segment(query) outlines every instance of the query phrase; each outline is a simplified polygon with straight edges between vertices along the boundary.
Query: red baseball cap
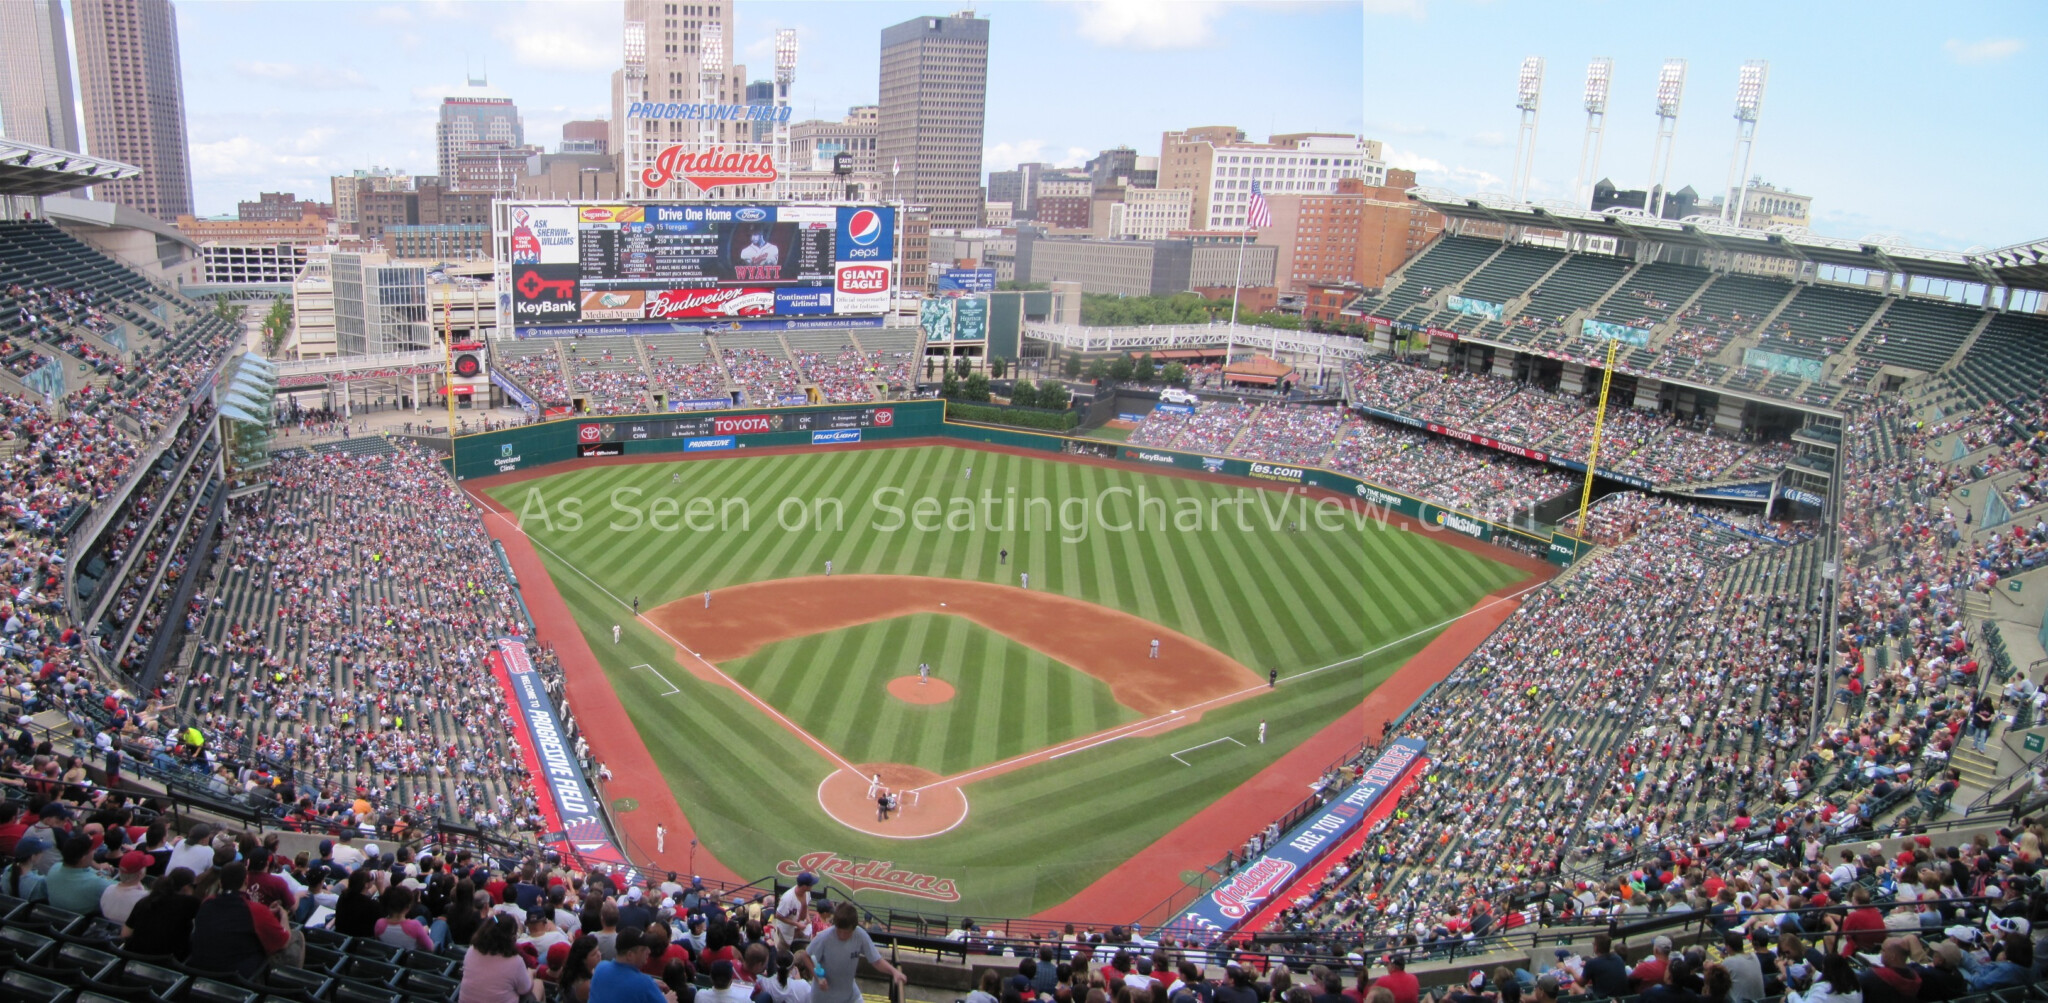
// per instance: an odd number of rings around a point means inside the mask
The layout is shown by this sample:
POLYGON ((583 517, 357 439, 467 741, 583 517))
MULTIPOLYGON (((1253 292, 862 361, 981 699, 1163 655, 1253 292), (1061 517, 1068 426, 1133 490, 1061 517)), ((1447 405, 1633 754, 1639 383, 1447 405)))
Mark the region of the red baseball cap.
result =
POLYGON ((156 861, 153 855, 139 851, 130 851, 120 858, 119 867, 122 872, 137 873, 145 871, 156 861))

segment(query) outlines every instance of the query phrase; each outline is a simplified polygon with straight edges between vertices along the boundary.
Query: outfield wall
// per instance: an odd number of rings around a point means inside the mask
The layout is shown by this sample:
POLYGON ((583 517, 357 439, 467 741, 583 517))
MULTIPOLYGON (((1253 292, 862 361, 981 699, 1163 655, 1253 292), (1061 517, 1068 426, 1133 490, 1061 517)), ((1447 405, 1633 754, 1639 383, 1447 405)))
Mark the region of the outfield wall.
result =
POLYGON ((1566 567, 1593 547, 1562 533, 1540 534, 1472 516, 1348 474, 1307 466, 1277 464, 946 420, 944 400, 916 400, 871 404, 825 405, 765 410, 567 419, 457 437, 455 471, 458 479, 491 476, 590 456, 707 455, 742 454, 749 448, 834 446, 936 437, 1053 454, 1112 459, 1139 467, 1166 467, 1189 472, 1260 480, 1282 487, 1312 487, 1337 493, 1367 506, 1488 543, 1513 543, 1544 552, 1550 562, 1566 567))

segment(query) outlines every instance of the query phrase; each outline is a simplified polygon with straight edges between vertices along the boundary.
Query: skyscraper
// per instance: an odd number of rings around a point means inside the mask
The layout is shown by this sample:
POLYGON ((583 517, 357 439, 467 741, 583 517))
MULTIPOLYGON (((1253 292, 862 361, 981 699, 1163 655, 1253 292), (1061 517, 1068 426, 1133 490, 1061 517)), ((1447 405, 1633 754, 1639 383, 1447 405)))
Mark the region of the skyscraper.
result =
POLYGON ((0 37, 9 40, 0 47, 0 129, 9 139, 76 152, 84 152, 78 136, 77 113, 71 82, 70 58, 61 0, 16 0, 0 4, 0 37))
POLYGON ((525 147, 523 122, 513 101, 508 98, 473 96, 452 96, 443 99, 437 129, 438 173, 449 187, 460 190, 511 191, 523 174, 525 157, 540 150, 525 147))
POLYGON ((906 203, 928 206, 933 227, 976 227, 981 222, 981 160, 984 130, 989 24, 969 10, 950 17, 919 17, 885 29, 881 37, 880 96, 877 167, 883 176, 884 189, 906 203))
POLYGON ((96 185, 92 197, 97 200, 126 205, 168 221, 193 213, 191 178, 175 12, 169 0, 73 0, 74 34, 77 44, 87 154, 142 167, 139 177, 96 185))
MULTIPOLYGON (((641 170, 654 164, 663 148, 680 144, 694 147, 707 132, 715 133, 717 143, 752 142, 753 128, 747 121, 706 121, 633 112, 635 102, 660 104, 745 104, 746 68, 733 62, 737 39, 731 1, 702 4, 671 3, 660 0, 626 0, 624 13, 626 66, 613 76, 612 152, 622 154, 622 173, 632 198, 702 197, 687 183, 649 191, 640 181, 641 170), (712 92, 705 91, 701 75, 708 57, 715 57, 720 77, 712 92)), ((742 189, 724 188, 720 194, 736 193, 742 189)))

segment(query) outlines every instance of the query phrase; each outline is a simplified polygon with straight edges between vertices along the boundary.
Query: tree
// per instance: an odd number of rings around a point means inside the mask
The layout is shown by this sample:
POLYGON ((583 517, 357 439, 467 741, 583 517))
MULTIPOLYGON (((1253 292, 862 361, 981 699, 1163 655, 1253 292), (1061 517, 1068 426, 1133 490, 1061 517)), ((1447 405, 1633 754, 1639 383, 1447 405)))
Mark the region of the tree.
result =
MULTIPOLYGON (((270 309, 261 323, 264 351, 267 356, 277 357, 290 333, 293 322, 293 312, 290 302, 281 298, 274 301, 270 309)), ((244 308, 240 305, 234 305, 231 319, 239 325, 244 308)))
POLYGON ((1067 378, 1079 378, 1083 371, 1083 364, 1081 359, 1078 355, 1068 354, 1063 359, 1062 371, 1067 378))
POLYGON ((1039 398, 1037 390, 1030 381, 1019 379, 1013 387, 1010 396, 1011 405, 1028 407, 1037 406, 1039 398))
POLYGON ((1109 366, 1108 371, 1111 378, 1120 381, 1129 380, 1134 376, 1135 366, 1127 355, 1119 355, 1109 366))
POLYGON ((1142 355, 1134 368, 1133 378, 1142 383, 1151 383, 1156 377, 1156 368, 1151 354, 1147 352, 1142 355))
POLYGON ((945 398, 952 399, 958 397, 960 392, 960 385, 958 379, 949 369, 944 375, 941 385, 940 395, 945 398))
POLYGON ((1109 363, 1104 359, 1099 357, 1089 361, 1086 366, 1083 375, 1090 380, 1099 380, 1109 377, 1109 363))
POLYGON ((964 381, 973 369, 971 359, 964 355, 955 357, 953 368, 956 376, 964 381))
POLYGON ((1163 382, 1176 385, 1185 383, 1187 379, 1186 367, 1181 362, 1169 362, 1163 369, 1162 376, 1163 382))
POLYGON ((1008 367, 1007 360, 1003 357, 991 357, 989 361, 989 372, 992 379, 1000 379, 1004 377, 1008 367))
POLYGON ((1043 409, 1064 410, 1069 406, 1069 391, 1063 383, 1049 382, 1041 385, 1038 389, 1036 406, 1043 409))
POLYGON ((933 377, 936 357, 928 355, 925 359, 925 378, 928 380, 933 377))
POLYGON ((981 372, 977 371, 971 373, 966 377, 963 396, 969 401, 986 402, 992 400, 988 376, 981 372))

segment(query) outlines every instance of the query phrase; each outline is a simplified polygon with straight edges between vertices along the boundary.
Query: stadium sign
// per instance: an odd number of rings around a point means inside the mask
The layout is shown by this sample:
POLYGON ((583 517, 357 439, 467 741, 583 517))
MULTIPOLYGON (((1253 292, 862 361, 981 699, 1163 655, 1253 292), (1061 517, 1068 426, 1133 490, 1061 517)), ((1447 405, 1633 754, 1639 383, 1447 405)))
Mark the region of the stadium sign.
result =
POLYGON ((1210 944, 1233 931, 1288 886, 1296 875, 1306 870, 1352 834, 1366 825, 1378 805, 1420 762, 1427 745, 1415 738, 1400 738, 1391 743, 1359 781, 1317 813, 1311 815, 1229 879, 1192 903, 1164 927, 1164 931, 1210 944))
POLYGON ((1411 514, 1412 503, 1402 496, 1388 492, 1360 482, 1354 489, 1356 495, 1374 506, 1411 514))
POLYGON ((685 440, 685 452, 728 450, 736 448, 736 439, 732 436, 690 438, 685 440))
POLYGON ((1250 475, 1256 478, 1299 483, 1303 478, 1305 471, 1301 468, 1275 465, 1259 462, 1252 462, 1249 466, 1250 475))
POLYGON ((697 153, 680 144, 667 147, 657 155, 654 165, 641 172, 641 181, 648 189, 660 189, 676 178, 688 181, 704 192, 723 186, 773 183, 779 176, 770 154, 729 151, 724 146, 715 146, 697 153))
POLYGON ((627 861, 610 838, 586 778, 547 695, 541 677, 532 664, 526 642, 519 637, 499 637, 496 650, 488 656, 495 676, 506 692, 514 714, 522 719, 513 731, 528 764, 542 781, 542 813, 551 833, 560 833, 555 842, 564 843, 586 859, 623 865, 627 861))
POLYGON ((958 886, 953 879, 918 873, 894 867, 891 861, 859 861, 840 857, 829 851, 817 851, 805 854, 794 860, 782 860, 775 869, 781 877, 793 880, 805 871, 837 882, 854 895, 867 891, 881 891, 948 903, 960 901, 958 886))
POLYGON ((1174 455, 1145 451, 1132 451, 1128 454, 1133 458, 1143 462, 1167 465, 1175 465, 1177 461, 1174 455))
POLYGON ((1485 539, 1487 535, 1486 527, 1474 519, 1449 511, 1440 511, 1433 521, 1443 527, 1477 539, 1485 539))
POLYGON ((862 430, 857 429, 841 429, 821 431, 813 431, 812 436, 812 445, 820 445, 861 442, 862 430))
POLYGON ((791 118, 793 109, 789 106, 780 106, 651 102, 635 101, 628 104, 626 117, 660 120, 785 122, 791 118))

